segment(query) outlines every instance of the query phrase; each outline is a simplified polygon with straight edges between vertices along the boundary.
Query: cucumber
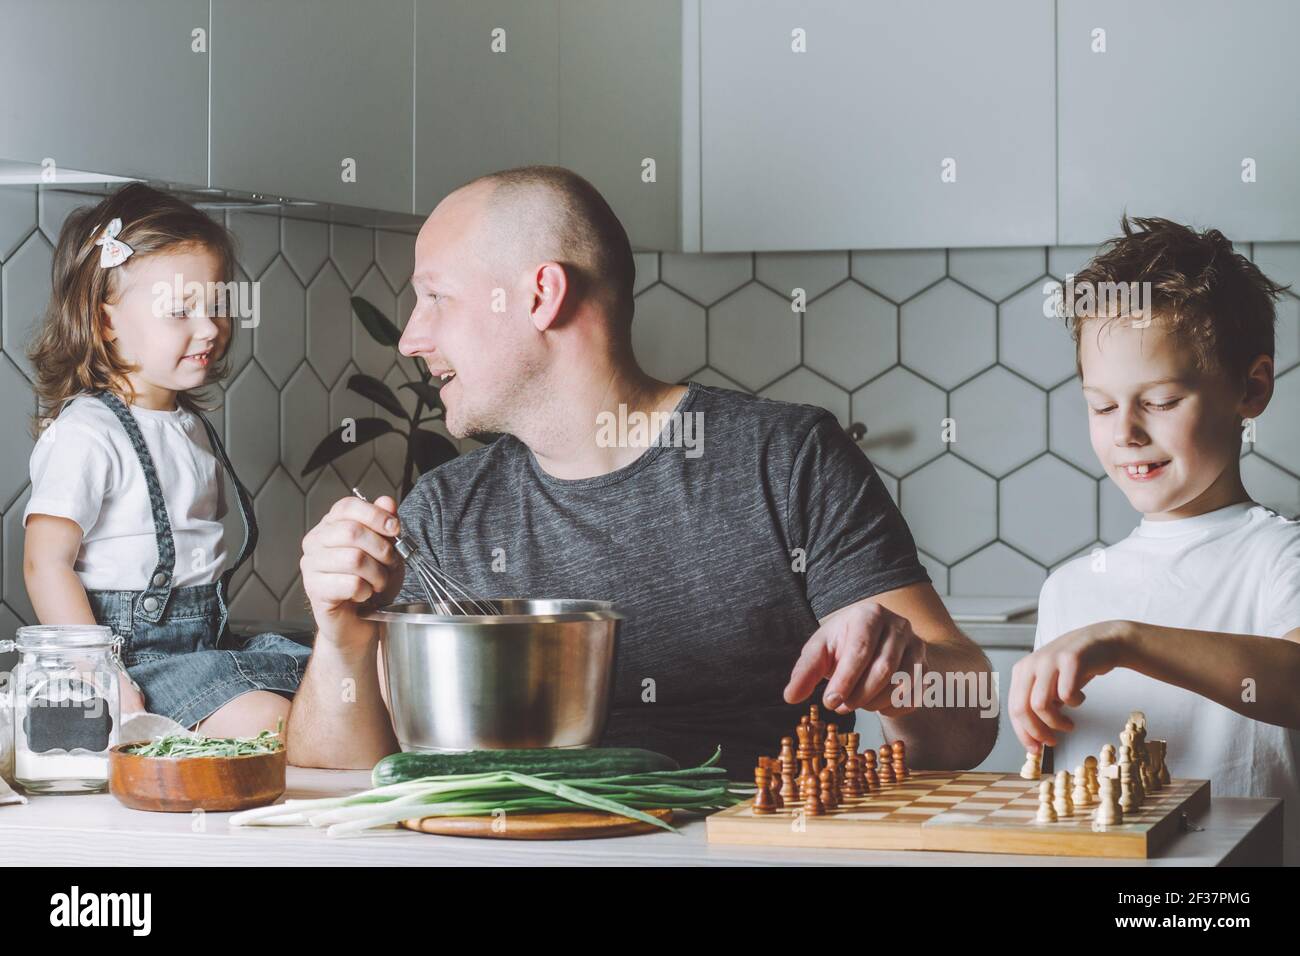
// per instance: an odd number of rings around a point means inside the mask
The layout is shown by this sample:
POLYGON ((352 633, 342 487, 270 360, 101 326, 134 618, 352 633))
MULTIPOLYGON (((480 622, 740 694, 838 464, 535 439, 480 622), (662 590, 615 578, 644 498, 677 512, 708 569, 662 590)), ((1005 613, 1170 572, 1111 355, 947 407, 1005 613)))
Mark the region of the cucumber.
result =
POLYGON ((427 777, 490 772, 507 770, 528 774, 556 772, 572 777, 604 777, 628 774, 680 769, 676 761, 665 755, 639 748, 602 748, 580 749, 538 748, 530 749, 482 750, 450 753, 400 752, 381 759, 372 770, 372 785, 376 787, 427 777))

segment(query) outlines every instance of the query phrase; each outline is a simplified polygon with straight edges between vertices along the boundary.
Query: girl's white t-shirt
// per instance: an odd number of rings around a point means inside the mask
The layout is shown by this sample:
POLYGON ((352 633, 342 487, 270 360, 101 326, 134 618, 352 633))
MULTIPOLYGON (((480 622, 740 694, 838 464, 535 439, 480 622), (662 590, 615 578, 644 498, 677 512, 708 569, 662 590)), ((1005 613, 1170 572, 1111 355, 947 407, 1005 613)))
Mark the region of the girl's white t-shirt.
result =
MULTIPOLYGON (((69 401, 36 443, 30 458, 31 495, 22 520, 34 513, 65 517, 78 523, 84 537, 74 567, 85 589, 145 590, 159 559, 151 506, 143 469, 124 427, 107 405, 94 396, 79 396, 69 401)), ((205 429, 194 413, 185 410, 161 411, 129 405, 153 460, 172 527, 177 552, 172 587, 208 584, 218 580, 226 560, 222 519, 228 510, 223 468, 215 457, 205 429)))
MULTIPOLYGON (((1279 638, 1300 628, 1300 524, 1251 501, 1190 518, 1165 521, 1143 520, 1128 537, 1110 547, 1072 560, 1049 576, 1040 594, 1036 649, 1077 628, 1106 620, 1128 620, 1178 628, 1279 638)), ((1168 739, 1168 767, 1174 777, 1210 779, 1212 796, 1274 797, 1284 799, 1286 863, 1300 864, 1300 731, 1259 722, 1192 692, 1119 667, 1087 683, 1083 706, 1066 710, 1076 726, 1055 749, 1055 769, 1071 771, 1107 743, 1115 744, 1131 711, 1145 712, 1149 738, 1168 739)))

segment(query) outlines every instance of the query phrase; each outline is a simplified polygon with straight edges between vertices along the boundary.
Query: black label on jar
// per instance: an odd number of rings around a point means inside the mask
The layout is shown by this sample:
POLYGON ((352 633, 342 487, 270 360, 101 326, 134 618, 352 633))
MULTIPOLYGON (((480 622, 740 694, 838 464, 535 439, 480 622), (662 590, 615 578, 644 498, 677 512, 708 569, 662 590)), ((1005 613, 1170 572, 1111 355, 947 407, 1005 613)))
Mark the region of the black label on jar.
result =
POLYGON ((23 725, 28 750, 33 753, 42 753, 54 750, 82 749, 93 752, 102 752, 108 748, 113 724, 108 702, 93 685, 83 681, 75 680, 61 684, 57 693, 46 694, 38 692, 28 699, 23 725))

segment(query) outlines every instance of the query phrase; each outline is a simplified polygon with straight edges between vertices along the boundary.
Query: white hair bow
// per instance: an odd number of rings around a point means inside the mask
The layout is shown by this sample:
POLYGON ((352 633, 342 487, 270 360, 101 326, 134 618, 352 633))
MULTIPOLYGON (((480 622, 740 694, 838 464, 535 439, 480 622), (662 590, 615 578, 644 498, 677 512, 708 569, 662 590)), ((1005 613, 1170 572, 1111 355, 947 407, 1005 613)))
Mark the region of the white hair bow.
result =
POLYGON ((134 250, 124 242, 116 238, 122 228, 121 218, 114 218, 107 226, 100 238, 96 240, 95 244, 101 246, 100 263, 101 268, 111 268, 119 265, 132 255, 134 250))

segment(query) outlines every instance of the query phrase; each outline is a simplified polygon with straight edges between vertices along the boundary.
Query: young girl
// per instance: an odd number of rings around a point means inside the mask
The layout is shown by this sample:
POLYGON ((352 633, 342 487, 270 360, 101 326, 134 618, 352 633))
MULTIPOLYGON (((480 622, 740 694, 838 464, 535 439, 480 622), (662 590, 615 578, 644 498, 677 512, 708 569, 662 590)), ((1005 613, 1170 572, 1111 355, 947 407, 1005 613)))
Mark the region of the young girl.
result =
POLYGON ((25 586, 41 623, 109 625, 123 641, 122 713, 146 709, 213 736, 252 735, 286 717, 310 649, 276 633, 240 640, 229 631, 226 599, 234 571, 250 556, 258 537, 250 496, 237 479, 217 433, 202 413, 200 388, 221 379, 232 330, 228 310, 217 307, 223 283, 234 279, 232 236, 195 207, 141 184, 132 184, 69 217, 59 236, 52 272, 52 299, 44 322, 29 348, 39 402, 30 467, 32 490, 25 512, 25 586), (228 475, 245 526, 244 543, 228 568, 221 520, 227 509, 221 469, 228 475))

